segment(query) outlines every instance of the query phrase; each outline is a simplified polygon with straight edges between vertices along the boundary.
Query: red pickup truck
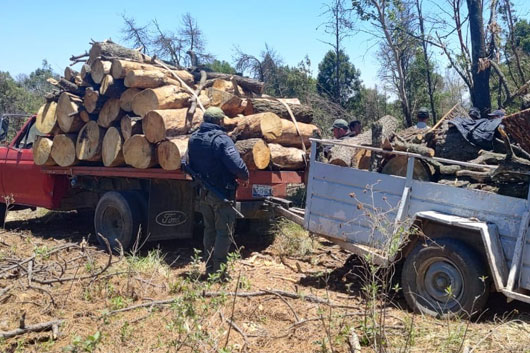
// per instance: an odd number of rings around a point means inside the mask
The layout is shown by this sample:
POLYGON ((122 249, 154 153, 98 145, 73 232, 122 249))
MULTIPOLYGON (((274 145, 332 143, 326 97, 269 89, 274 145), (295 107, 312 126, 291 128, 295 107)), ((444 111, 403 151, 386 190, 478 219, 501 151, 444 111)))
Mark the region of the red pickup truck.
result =
MULTIPOLYGON (((70 167, 41 167, 34 164, 33 160, 32 145, 39 133, 35 125, 35 116, 30 116, 11 141, 0 146, 0 214, 4 217, 6 204, 12 209, 20 209, 30 207, 42 207, 53 210, 73 210, 87 208, 94 209, 94 230, 109 239, 113 247, 118 246, 117 239, 126 250, 131 247, 140 232, 151 241, 166 239, 182 239, 192 237, 194 226, 200 224, 200 214, 196 213, 194 185, 190 176, 181 171, 167 171, 159 168, 139 169, 126 167, 110 168, 87 164, 70 167)), ((252 171, 248 183, 238 188, 236 196, 236 207, 248 220, 272 217, 265 204, 264 199, 269 196, 285 198, 287 193, 287 184, 303 184, 304 178, 303 172, 280 171, 252 171)), ((0 117, 1 128, 0 135, 6 135, 7 128, 6 117, 0 117)))

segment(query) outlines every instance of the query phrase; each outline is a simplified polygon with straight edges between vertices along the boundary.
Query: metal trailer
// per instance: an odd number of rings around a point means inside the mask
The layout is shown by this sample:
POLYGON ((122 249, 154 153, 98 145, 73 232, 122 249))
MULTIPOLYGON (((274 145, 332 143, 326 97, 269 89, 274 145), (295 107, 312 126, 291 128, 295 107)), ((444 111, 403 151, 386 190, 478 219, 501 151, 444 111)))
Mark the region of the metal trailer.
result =
MULTIPOLYGON (((530 198, 520 199, 478 190, 466 189, 413 179, 413 167, 416 160, 429 159, 420 155, 361 146, 352 147, 369 149, 379 153, 389 153, 408 156, 406 177, 395 176, 323 163, 317 159, 317 146, 333 144, 351 146, 337 141, 312 139, 310 166, 307 187, 305 216, 276 205, 276 209, 311 232, 320 235, 361 256, 370 254, 370 259, 383 266, 395 265, 401 274, 401 287, 408 304, 417 312, 440 316, 447 316, 478 313, 485 304, 490 291, 502 292, 510 301, 514 299, 530 303, 530 237, 528 233, 530 214, 529 206, 530 198), (388 243, 396 239, 400 243, 395 252, 388 252, 388 243)), ((470 163, 433 158, 439 161, 465 165, 470 163)))

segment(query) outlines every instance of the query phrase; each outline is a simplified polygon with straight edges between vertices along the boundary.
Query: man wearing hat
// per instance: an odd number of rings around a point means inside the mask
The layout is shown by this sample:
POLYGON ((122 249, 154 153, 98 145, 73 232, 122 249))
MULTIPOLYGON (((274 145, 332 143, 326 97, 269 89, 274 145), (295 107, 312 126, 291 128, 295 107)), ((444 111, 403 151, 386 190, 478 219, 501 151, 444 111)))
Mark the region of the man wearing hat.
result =
POLYGON ((416 125, 416 128, 420 129, 424 129, 429 127, 427 123, 427 122, 429 118, 429 112, 427 108, 423 107, 418 110, 417 117, 418 121, 416 125))
POLYGON ((506 115, 505 114, 504 110, 501 109, 495 110, 487 115, 492 119, 497 118, 502 118, 506 115))
MULTIPOLYGON (((247 180, 249 176, 248 170, 233 142, 221 125, 225 117, 224 113, 220 108, 210 107, 204 112, 203 117, 204 122, 200 125, 199 129, 191 135, 188 145, 188 166, 227 200, 235 200, 235 194, 237 185, 236 178, 247 180)), ((223 270, 222 276, 225 276, 227 256, 231 243, 235 222, 235 213, 233 207, 205 187, 201 187, 200 194, 199 209, 203 216, 204 228, 204 238, 203 242, 206 260, 206 271, 207 275, 223 270)))
POLYGON ((349 126, 346 120, 342 119, 335 119, 331 129, 335 138, 338 139, 342 139, 346 137, 349 133, 349 126))

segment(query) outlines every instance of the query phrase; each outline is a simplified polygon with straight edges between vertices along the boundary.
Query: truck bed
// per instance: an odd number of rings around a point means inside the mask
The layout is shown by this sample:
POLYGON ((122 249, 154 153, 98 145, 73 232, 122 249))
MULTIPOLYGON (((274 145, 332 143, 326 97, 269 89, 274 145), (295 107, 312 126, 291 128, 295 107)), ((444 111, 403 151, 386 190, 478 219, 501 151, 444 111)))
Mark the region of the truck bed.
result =
MULTIPOLYGON (((127 167, 80 166, 65 167, 53 166, 42 166, 42 171, 47 174, 75 176, 113 177, 172 180, 192 180, 190 176, 181 170, 170 171, 159 168, 140 169, 127 167)), ((270 171, 260 170, 250 172, 248 185, 239 185, 236 197, 238 201, 253 200, 269 196, 283 197, 287 196, 287 184, 300 184, 304 183, 304 171, 270 171)))

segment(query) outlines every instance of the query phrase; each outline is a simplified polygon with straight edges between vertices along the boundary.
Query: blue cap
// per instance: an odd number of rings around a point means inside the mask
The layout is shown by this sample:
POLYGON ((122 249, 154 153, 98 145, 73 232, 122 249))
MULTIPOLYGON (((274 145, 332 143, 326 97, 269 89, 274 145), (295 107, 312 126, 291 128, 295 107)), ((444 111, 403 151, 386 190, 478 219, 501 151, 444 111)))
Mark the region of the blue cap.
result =
POLYGON ((505 112, 503 110, 499 109, 498 110, 494 110, 494 111, 488 114, 488 116, 493 117, 501 118, 505 116, 505 112))

